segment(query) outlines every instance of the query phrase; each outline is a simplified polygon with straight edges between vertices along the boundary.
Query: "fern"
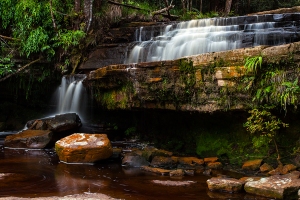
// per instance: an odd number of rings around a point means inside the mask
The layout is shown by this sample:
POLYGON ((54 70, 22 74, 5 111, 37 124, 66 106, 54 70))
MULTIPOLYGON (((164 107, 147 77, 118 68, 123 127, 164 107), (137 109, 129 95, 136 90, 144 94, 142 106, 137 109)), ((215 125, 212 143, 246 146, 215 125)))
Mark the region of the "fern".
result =
POLYGON ((252 73, 256 74, 258 69, 257 70, 258 66, 260 69, 262 65, 262 56, 257 56, 253 57, 247 57, 246 60, 245 64, 246 72, 248 73, 252 73))

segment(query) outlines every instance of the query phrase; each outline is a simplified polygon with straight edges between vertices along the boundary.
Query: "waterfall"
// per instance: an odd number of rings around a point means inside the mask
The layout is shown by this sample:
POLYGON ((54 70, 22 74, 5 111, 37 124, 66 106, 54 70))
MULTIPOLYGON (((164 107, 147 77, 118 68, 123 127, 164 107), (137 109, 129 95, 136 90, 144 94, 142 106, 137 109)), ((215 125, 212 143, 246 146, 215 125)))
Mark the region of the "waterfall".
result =
POLYGON ((137 29, 138 36, 137 41, 137 45, 134 46, 125 62, 125 64, 165 60, 171 60, 186 56, 194 55, 211 52, 216 52, 261 45, 279 45, 291 42, 295 39, 294 32, 283 27, 279 27, 278 22, 270 21, 271 17, 273 21, 274 19, 273 15, 265 15, 261 16, 247 16, 227 18, 217 18, 194 20, 164 26, 164 29, 161 34, 146 41, 143 40, 143 31, 145 27, 137 29))
POLYGON ((58 100, 57 105, 57 112, 58 114, 70 112, 74 112, 78 114, 81 118, 81 119, 84 118, 85 110, 86 110, 87 98, 87 93, 82 83, 82 82, 85 77, 85 75, 78 74, 76 75, 63 76, 62 79, 61 84, 58 89, 56 93, 56 99, 58 100))

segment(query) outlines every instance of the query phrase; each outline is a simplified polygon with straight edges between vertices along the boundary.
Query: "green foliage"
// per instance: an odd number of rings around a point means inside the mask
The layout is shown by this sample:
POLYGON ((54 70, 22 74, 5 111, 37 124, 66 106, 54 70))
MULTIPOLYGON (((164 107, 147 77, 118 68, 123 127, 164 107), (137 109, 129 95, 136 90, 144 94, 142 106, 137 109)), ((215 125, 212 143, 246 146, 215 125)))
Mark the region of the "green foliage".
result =
POLYGON ((54 47, 58 47, 60 46, 65 50, 69 49, 70 47, 74 47, 80 44, 80 39, 81 41, 84 37, 85 39, 86 34, 84 31, 78 30, 59 30, 58 36, 53 39, 55 41, 54 46, 54 47))
MULTIPOLYGON (((17 4, 17 0, 1 0, 0 3, 0 21, 3 29, 6 29, 9 25, 14 15, 15 11, 15 4, 17 4)), ((0 28, 1 30, 1 26, 0 28)))
POLYGON ((223 137, 217 138, 211 134, 202 134, 198 137, 197 142, 197 146, 196 153, 204 157, 207 156, 220 156, 224 154, 230 154, 232 148, 227 139, 223 137))
POLYGON ((184 83, 186 88, 192 88, 195 84, 196 83, 195 68, 193 65, 193 63, 192 61, 182 60, 184 59, 180 60, 179 71, 180 69, 181 79, 183 83, 184 83))
POLYGON ((251 116, 247 118, 247 120, 244 124, 244 126, 249 133, 254 136, 252 140, 254 148, 259 148, 263 146, 263 145, 268 146, 268 144, 272 141, 274 141, 278 157, 277 159, 279 164, 281 164, 280 159, 279 152, 276 141, 276 134, 278 130, 282 127, 288 127, 288 124, 287 124, 283 122, 269 111, 273 108, 265 106, 260 109, 255 108, 249 111, 250 115, 251 116))
POLYGON ((20 54, 29 57, 36 54, 44 56, 51 60, 59 48, 63 48, 65 51, 78 46, 83 38, 87 35, 82 30, 73 30, 72 24, 70 21, 73 15, 73 11, 74 1, 66 0, 62 5, 61 1, 56 0, 52 0, 52 7, 50 7, 50 2, 47 0, 22 0, 18 1, 14 0, 4 0, 0 2, 0 17, 2 24, 2 28, 13 33, 13 37, 18 40, 12 45, 19 49, 20 54), (53 19, 51 15, 51 8, 53 12, 53 19), (52 20, 55 21, 56 28, 54 25, 52 20))
POLYGON ((286 111, 287 104, 289 104, 289 103, 297 107, 298 101, 298 96, 300 93, 300 88, 298 84, 298 76, 294 82, 283 82, 282 85, 283 87, 284 85, 285 89, 282 93, 280 97, 281 101, 281 104, 286 111))
POLYGON ((260 69, 262 65, 262 56, 255 56, 253 57, 247 57, 245 63, 246 72, 248 73, 252 73, 256 74, 258 69, 257 70, 258 66, 260 69))
POLYGON ((125 136, 130 137, 132 137, 136 135, 136 130, 137 132, 136 127, 129 127, 129 128, 125 130, 125 136))
MULTIPOLYGON (((26 53, 27 58, 28 57, 33 53, 38 53, 42 51, 46 50, 50 48, 48 44, 49 37, 45 30, 41 27, 37 27, 39 28, 33 30, 29 33, 28 38, 24 41, 22 42, 21 53, 21 54, 26 53)), ((54 51, 52 51, 53 53, 54 55, 54 51)))
POLYGON ((4 57, 0 56, 0 77, 3 76, 7 75, 8 74, 13 72, 14 70, 13 68, 14 64, 11 60, 11 58, 9 57, 4 57))
POLYGON ((287 105, 293 105, 296 109, 298 102, 298 97, 300 93, 300 88, 299 88, 297 75, 298 73, 297 68, 293 62, 292 56, 273 63, 269 60, 268 64, 263 63, 263 58, 260 56, 256 56, 254 57, 250 57, 245 59, 246 76, 244 79, 245 86, 245 90, 250 92, 252 95, 252 100, 258 104, 262 104, 266 103, 271 105, 280 106, 283 110, 287 111, 287 105))
POLYGON ((252 134, 257 134, 265 136, 271 138, 275 137, 277 130, 279 130, 281 126, 286 127, 289 125, 285 123, 284 123, 270 112, 271 107, 265 107, 265 106, 260 109, 255 108, 249 111, 250 115, 251 114, 247 121, 244 125, 249 133, 252 134))

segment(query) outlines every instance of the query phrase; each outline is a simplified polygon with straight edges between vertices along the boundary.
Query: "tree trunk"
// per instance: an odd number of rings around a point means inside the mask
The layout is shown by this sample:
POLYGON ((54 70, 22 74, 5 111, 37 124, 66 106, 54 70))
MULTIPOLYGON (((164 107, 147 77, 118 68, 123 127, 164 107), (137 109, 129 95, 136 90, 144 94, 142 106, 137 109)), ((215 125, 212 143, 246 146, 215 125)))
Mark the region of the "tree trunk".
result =
MULTIPOLYGON (((165 4, 165 7, 168 7, 168 0, 164 0, 165 4)), ((167 12, 168 16, 170 16, 170 13, 168 9, 167 12)))
POLYGON ((171 5, 167 7, 160 10, 159 10, 152 12, 152 16, 154 16, 165 12, 175 7, 173 6, 175 5, 171 5))
POLYGON ((92 21, 92 16, 93 4, 93 0, 84 0, 84 9, 85 23, 86 25, 85 32, 88 32, 90 28, 92 21))
POLYGON ((81 4, 81 0, 75 0, 74 5, 74 9, 75 13, 79 13, 80 12, 81 4))
POLYGON ((185 0, 181 0, 182 4, 183 14, 187 14, 186 13, 185 0))
POLYGON ((217 1, 215 0, 211 0, 210 3, 210 11, 212 11, 216 12, 217 6, 217 1))
POLYGON ((232 0, 226 0, 225 11, 225 17, 227 17, 230 12, 231 8, 232 0))
POLYGON ((199 12, 202 13, 203 5, 202 3, 204 2, 201 0, 200 1, 200 7, 199 12))
MULTIPOLYGON (((74 11, 76 14, 80 13, 81 9, 81 0, 75 0, 74 3, 74 11)), ((79 26, 80 22, 78 14, 77 17, 74 18, 73 23, 74 24, 73 27, 74 30, 79 30, 79 26)))
POLYGON ((57 26, 56 25, 54 16, 52 6, 52 0, 50 0, 49 5, 50 3, 50 11, 53 25, 54 30, 57 31, 57 26))
POLYGON ((251 0, 248 0, 247 13, 250 13, 250 10, 251 6, 250 8, 251 2, 251 0))
POLYGON ((100 11, 101 9, 102 4, 102 0, 96 0, 94 3, 94 11, 97 10, 95 11, 100 11))

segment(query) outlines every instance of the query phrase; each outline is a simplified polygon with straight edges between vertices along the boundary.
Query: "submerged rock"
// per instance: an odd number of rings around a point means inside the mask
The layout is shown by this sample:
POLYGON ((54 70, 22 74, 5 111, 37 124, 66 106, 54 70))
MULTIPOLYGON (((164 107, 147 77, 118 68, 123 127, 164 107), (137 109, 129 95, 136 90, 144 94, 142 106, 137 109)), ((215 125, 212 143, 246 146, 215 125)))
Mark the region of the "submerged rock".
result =
POLYGON ((293 172, 285 175, 275 175, 270 177, 264 178, 262 178, 258 181, 251 181, 246 183, 244 187, 245 191, 252 194, 259 195, 271 198, 280 199, 298 199, 298 192, 300 188, 300 180, 299 178, 300 172, 296 171, 293 172))
POLYGON ((159 180, 152 180, 153 183, 165 186, 187 186, 195 183, 197 182, 191 181, 175 181, 165 180, 167 181, 159 180))
POLYGON ((126 154, 122 160, 122 166, 127 167, 135 167, 148 166, 149 164, 149 162, 143 157, 142 156, 135 153, 128 153, 130 154, 126 154))
POLYGON ((5 138, 4 145, 5 147, 16 148, 21 148, 40 149, 44 148, 48 145, 52 138, 53 133, 49 130, 25 130, 16 134, 10 135, 5 138))
POLYGON ((61 161, 68 163, 92 163, 109 158, 113 154, 113 150, 110 142, 106 134, 91 134, 79 133, 75 133, 60 140, 55 143, 55 149, 58 156, 61 161))
POLYGON ((169 175, 172 170, 170 170, 158 168, 146 166, 142 166, 141 169, 145 170, 143 171, 151 172, 156 174, 165 175, 169 175))

